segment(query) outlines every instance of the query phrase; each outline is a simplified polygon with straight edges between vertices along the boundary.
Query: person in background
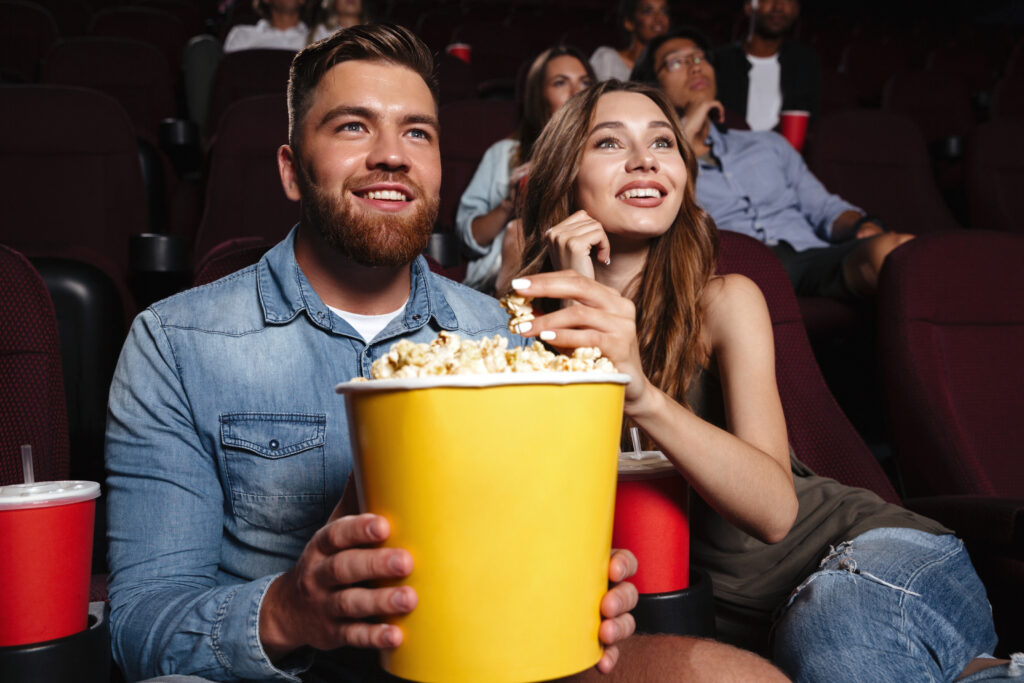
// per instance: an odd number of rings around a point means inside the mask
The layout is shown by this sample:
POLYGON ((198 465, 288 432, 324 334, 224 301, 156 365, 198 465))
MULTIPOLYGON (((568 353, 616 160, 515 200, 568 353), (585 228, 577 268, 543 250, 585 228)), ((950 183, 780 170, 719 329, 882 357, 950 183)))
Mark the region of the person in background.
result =
POLYGON ((938 523, 883 500, 874 493, 815 475, 791 451, 777 383, 772 323, 764 297, 756 284, 742 274, 715 275, 718 241, 714 222, 694 201, 695 156, 686 141, 673 106, 660 91, 643 84, 606 81, 576 96, 555 114, 536 143, 521 222, 527 242, 523 268, 512 282, 513 291, 532 298, 537 317, 516 327, 520 333, 561 349, 595 345, 629 378, 623 412, 664 453, 690 485, 691 563, 712 575, 719 638, 769 649, 768 628, 773 628, 772 660, 795 681, 952 681, 965 674, 973 680, 1024 679, 1024 666, 990 657, 997 641, 987 596, 961 541, 938 523))
POLYGON ((621 0, 618 14, 620 26, 628 38, 628 44, 623 50, 608 46, 598 47, 591 56, 590 62, 597 79, 601 81, 613 78, 620 80, 627 80, 634 65, 651 39, 666 32, 670 24, 670 13, 668 0, 621 0))
POLYGON ((306 45, 309 31, 301 16, 305 0, 253 0, 253 5, 260 19, 255 25, 240 24, 231 28, 224 41, 223 52, 227 53, 249 49, 281 49, 298 51, 306 45))
POLYGON ((502 247, 506 226, 514 218, 516 187, 527 171, 527 164, 534 142, 550 116, 570 97, 594 82, 594 73, 582 52, 573 46, 558 45, 544 51, 533 60, 526 76, 523 97, 523 115, 518 129, 509 137, 494 143, 484 154, 473 177, 461 197, 456 216, 456 232, 470 258, 463 283, 484 292, 493 292, 502 261, 502 247))
POLYGON ((745 0, 744 10, 751 23, 751 30, 745 39, 729 43, 718 48, 714 54, 718 83, 719 99, 727 110, 743 117, 752 131, 770 130, 778 127, 780 111, 798 110, 810 112, 813 119, 820 107, 822 80, 820 61, 814 50, 791 39, 790 34, 799 16, 800 0, 745 0))
POLYGON ((716 96, 716 70, 709 60, 710 43, 698 29, 682 27, 654 40, 633 74, 638 80, 660 86, 678 111, 688 140, 698 158, 699 173, 696 179, 697 202, 712 216, 719 228, 747 234, 769 245, 782 261, 797 294, 852 300, 874 295, 881 266, 891 251, 911 239, 914 235, 886 231, 881 221, 826 190, 789 143, 775 132, 731 130, 717 125, 725 109, 716 96))
POLYGON ((370 6, 370 0, 323 0, 317 3, 313 28, 310 34, 309 42, 315 42, 327 37, 341 28, 350 28, 357 25, 370 23, 372 14, 370 6))

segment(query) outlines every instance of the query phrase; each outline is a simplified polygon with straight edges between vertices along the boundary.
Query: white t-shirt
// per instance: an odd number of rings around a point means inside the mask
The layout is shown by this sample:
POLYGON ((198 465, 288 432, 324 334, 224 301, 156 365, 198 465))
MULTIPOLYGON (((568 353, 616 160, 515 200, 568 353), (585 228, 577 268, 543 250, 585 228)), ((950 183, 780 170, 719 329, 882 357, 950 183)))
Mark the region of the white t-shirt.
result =
POLYGON ((770 57, 762 58, 746 55, 752 66, 749 72, 749 83, 746 119, 752 131, 772 130, 778 122, 782 104, 781 83, 780 84, 781 71, 777 53, 770 57))
POLYGON ((613 78, 624 81, 628 81, 631 73, 631 67, 624 62, 616 50, 609 46, 601 46, 594 51, 589 60, 598 81, 608 80, 613 78))
POLYGON ((394 319, 403 313, 407 304, 407 302, 394 312, 376 315, 366 315, 351 313, 328 305, 329 309, 351 325, 365 341, 370 342, 394 319))
POLYGON ((284 30, 274 29, 266 19, 261 19, 254 25, 236 25, 229 32, 224 43, 223 52, 226 53, 250 49, 284 49, 296 51, 303 49, 306 45, 309 34, 309 28, 302 22, 295 26, 284 30))

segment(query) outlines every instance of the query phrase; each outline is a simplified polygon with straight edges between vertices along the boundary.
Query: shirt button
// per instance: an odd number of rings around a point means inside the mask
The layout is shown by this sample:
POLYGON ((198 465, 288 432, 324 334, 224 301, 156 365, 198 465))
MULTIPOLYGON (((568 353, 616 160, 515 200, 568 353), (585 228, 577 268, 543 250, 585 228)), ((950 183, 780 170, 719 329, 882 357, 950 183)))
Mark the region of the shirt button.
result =
POLYGON ((421 317, 420 314, 415 314, 411 317, 416 321, 419 321, 421 317))
POLYGON ((278 440, 274 439, 269 442, 269 448, 272 450, 276 450, 278 449, 280 445, 278 440))

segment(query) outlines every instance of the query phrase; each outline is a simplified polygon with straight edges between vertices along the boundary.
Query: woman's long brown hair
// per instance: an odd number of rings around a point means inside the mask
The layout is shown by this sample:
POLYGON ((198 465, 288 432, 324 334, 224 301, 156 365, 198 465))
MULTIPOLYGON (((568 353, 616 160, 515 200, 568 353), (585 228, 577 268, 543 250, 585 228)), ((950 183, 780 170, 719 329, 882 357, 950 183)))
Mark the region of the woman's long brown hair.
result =
POLYGON ((702 295, 714 272, 718 249, 717 230, 711 218, 695 201, 696 159, 680 128, 674 109, 661 92, 647 85, 612 80, 601 83, 575 95, 552 117, 535 144, 532 168, 526 188, 522 218, 525 242, 521 275, 553 270, 543 235, 546 229, 562 221, 581 207, 577 204, 575 186, 584 149, 598 100, 609 92, 630 92, 647 96, 657 104, 670 123, 687 170, 687 181, 680 210, 671 227, 663 234, 652 239, 645 266, 630 291, 637 310, 637 333, 643 368, 651 382, 684 405, 686 388, 706 353, 701 347, 702 295))

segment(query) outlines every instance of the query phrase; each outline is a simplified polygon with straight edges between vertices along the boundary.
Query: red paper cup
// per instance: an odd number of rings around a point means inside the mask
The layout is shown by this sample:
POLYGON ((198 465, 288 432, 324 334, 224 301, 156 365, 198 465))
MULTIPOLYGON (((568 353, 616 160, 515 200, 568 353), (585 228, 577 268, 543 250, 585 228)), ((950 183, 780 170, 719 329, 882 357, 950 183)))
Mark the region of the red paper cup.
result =
POLYGON ((0 587, 0 647, 37 643, 71 635, 87 629, 95 499, 99 494, 99 483, 84 481, 56 481, 0 487, 0 587))
POLYGON ((460 42, 449 44, 446 48, 447 53, 463 61, 468 64, 471 63, 471 47, 469 44, 460 42))
POLYGON ((632 453, 621 453, 614 517, 612 547, 631 550, 638 560, 638 570, 630 580, 641 594, 662 593, 681 590, 689 586, 689 526, 687 510, 688 488, 685 480, 662 453, 655 451, 642 451, 642 459, 632 459, 632 453))
POLYGON ((781 133, 792 145, 798 151, 802 151, 806 135, 810 113, 811 112, 799 110, 789 110, 780 112, 780 129, 781 133))

